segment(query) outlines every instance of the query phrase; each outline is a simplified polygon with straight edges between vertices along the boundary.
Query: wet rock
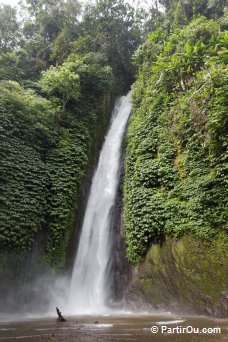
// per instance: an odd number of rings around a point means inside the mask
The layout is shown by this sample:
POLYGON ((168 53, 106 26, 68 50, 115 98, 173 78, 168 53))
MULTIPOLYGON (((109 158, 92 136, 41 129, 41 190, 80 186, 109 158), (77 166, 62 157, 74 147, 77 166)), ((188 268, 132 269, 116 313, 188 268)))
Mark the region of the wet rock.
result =
POLYGON ((217 317, 226 318, 228 317, 228 291, 223 291, 221 294, 219 303, 216 305, 215 305, 214 309, 213 316, 217 317))
MULTIPOLYGON (((130 306, 135 307, 132 303, 136 297, 141 297, 143 302, 151 304, 155 308, 168 310, 173 312, 191 314, 202 314, 218 318, 228 318, 228 276, 227 241, 222 231, 210 243, 188 236, 183 237, 178 240, 167 238, 165 243, 161 246, 157 244, 153 245, 147 255, 143 263, 139 266, 134 274, 129 299, 130 306)), ((137 298, 135 303, 141 303, 137 298)))
POLYGON ((109 295, 107 299, 107 304, 115 309, 123 307, 125 302, 124 298, 128 288, 132 275, 132 267, 128 261, 126 257, 126 251, 124 231, 123 227, 122 212, 123 207, 122 198, 121 185, 123 181, 124 173, 124 165, 123 152, 120 163, 120 179, 119 186, 115 202, 111 212, 111 222, 112 258, 107 273, 107 277, 112 280, 109 282, 110 286, 109 291, 109 295))

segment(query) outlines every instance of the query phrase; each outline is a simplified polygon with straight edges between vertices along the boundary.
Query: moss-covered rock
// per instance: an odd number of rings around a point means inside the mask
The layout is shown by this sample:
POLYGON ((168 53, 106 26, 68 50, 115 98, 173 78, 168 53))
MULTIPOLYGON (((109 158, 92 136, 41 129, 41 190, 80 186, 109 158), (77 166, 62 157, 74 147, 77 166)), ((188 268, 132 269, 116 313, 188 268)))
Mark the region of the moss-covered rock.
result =
POLYGON ((153 245, 148 252, 144 262, 138 267, 133 284, 134 292, 148 302, 157 307, 163 307, 178 310, 227 317, 227 298, 224 302, 225 293, 228 289, 228 238, 224 233, 220 233, 214 240, 209 243, 191 236, 185 236, 178 240, 168 237, 162 246, 157 244, 153 245))

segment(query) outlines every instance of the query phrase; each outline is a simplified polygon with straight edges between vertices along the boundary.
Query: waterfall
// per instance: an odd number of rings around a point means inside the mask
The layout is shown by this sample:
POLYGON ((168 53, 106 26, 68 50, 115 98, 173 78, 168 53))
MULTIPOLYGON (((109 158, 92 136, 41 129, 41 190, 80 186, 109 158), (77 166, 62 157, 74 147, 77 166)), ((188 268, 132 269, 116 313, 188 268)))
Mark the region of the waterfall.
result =
POLYGON ((106 304, 106 299, 109 295, 108 290, 110 288, 106 270, 111 257, 110 213, 115 201, 119 179, 119 168, 121 152, 121 146, 124 132, 131 110, 130 93, 126 96, 124 96, 117 100, 112 115, 111 123, 100 153, 97 169, 94 174, 83 223, 77 252, 74 264, 70 287, 68 303, 68 312, 71 314, 84 314, 101 313, 107 311, 106 304))

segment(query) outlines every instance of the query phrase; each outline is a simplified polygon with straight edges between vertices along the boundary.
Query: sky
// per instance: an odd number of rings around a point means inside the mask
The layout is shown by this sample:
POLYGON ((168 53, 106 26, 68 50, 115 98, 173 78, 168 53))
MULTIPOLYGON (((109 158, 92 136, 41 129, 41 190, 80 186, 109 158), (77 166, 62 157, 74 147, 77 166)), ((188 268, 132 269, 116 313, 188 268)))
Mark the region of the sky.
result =
MULTIPOLYGON (((0 0, 0 4, 8 4, 12 6, 13 6, 17 5, 20 0, 0 0)), ((146 0, 128 0, 128 2, 132 4, 136 4, 137 2, 141 4, 140 5, 143 3, 145 3, 148 1, 146 0)))
POLYGON ((0 0, 0 4, 7 4, 13 6, 18 5, 16 4, 20 1, 18 0, 0 0))

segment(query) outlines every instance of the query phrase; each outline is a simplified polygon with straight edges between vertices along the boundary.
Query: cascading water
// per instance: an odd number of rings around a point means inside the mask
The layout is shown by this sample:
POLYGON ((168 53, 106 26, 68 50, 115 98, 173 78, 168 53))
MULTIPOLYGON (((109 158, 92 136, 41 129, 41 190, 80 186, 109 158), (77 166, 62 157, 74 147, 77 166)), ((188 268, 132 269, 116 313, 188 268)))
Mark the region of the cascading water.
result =
POLYGON ((121 154, 121 144, 127 121, 131 111, 130 93, 120 98, 116 103, 112 115, 112 121, 101 151, 97 168, 93 177, 90 193, 85 213, 78 249, 75 260, 70 287, 68 306, 68 312, 71 314, 85 314, 100 313, 106 311, 106 299, 108 296, 109 281, 106 271, 111 258, 110 213, 115 201, 119 178, 118 174, 121 154))

